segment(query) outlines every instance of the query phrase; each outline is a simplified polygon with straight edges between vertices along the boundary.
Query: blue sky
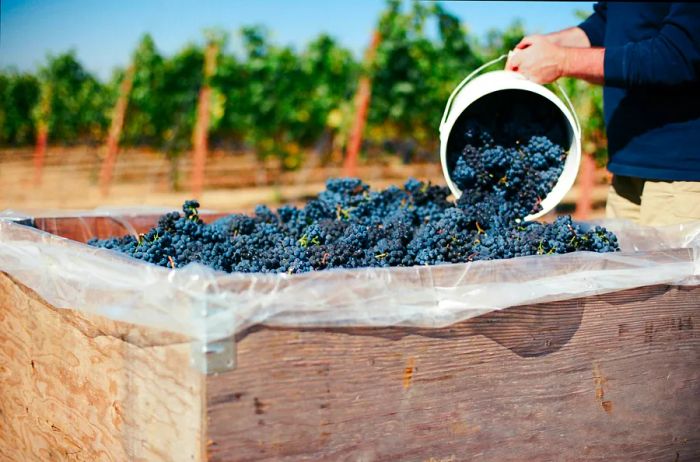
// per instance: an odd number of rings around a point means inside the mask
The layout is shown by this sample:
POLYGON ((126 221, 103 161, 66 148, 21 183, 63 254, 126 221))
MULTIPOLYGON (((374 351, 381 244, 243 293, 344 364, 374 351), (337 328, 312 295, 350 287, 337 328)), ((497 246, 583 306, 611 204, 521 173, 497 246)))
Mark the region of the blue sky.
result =
MULTIPOLYGON (((47 53, 58 53, 74 47, 81 62, 91 71, 106 79, 114 67, 126 65, 133 49, 143 33, 150 32, 161 52, 171 54, 189 41, 201 41, 203 28, 218 27, 233 33, 243 25, 262 24, 268 27, 275 42, 302 47, 321 32, 328 32, 359 56, 367 44, 379 13, 384 7, 384 0, 357 0, 345 1, 319 0, 208 0, 199 1, 160 0, 0 0, 0 67, 12 66, 22 70, 34 70, 44 59, 47 53)), ((472 33, 482 37, 490 28, 504 28, 518 17, 529 32, 546 32, 576 24, 574 10, 591 10, 592 2, 466 2, 444 2, 445 8, 456 14, 472 33)))

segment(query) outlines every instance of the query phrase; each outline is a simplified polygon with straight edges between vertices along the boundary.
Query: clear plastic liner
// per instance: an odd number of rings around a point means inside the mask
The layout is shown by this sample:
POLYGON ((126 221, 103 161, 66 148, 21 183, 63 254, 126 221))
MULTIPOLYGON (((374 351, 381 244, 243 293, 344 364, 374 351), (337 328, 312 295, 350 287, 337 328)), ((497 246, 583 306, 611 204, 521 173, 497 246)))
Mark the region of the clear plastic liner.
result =
MULTIPOLYGON (((603 254, 588 252, 423 267, 331 270, 296 275, 280 274, 225 274, 195 263, 179 269, 161 268, 108 250, 96 248, 24 225, 28 216, 4 211, 0 216, 0 269, 36 292, 53 306, 101 315, 111 319, 183 334, 196 341, 210 342, 232 336, 256 324, 303 327, 384 326, 443 327, 484 313, 517 305, 577 298, 657 284, 700 285, 700 222, 661 228, 647 228, 623 221, 597 222, 618 234, 622 252, 603 254)), ((103 210, 82 216, 108 216, 131 233, 128 217, 139 213, 121 209, 116 213, 103 210)), ((86 227, 79 238, 88 239, 94 231, 86 227)))

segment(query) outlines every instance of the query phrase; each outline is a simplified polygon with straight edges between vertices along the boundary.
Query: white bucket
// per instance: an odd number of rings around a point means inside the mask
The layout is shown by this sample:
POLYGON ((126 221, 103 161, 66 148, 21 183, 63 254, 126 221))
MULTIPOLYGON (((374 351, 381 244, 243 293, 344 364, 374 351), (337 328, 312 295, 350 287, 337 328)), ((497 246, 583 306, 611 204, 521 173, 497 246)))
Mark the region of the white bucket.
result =
POLYGON ((533 220, 544 215, 554 208, 564 197, 574 183, 579 167, 581 155, 581 131, 579 122, 574 109, 566 93, 558 87, 567 102, 568 107, 551 91, 543 86, 528 80, 520 74, 515 72, 502 70, 489 72, 474 78, 480 71, 506 57, 502 56, 496 60, 492 61, 477 69, 460 83, 455 89, 448 100, 440 126, 440 154, 443 173, 448 186, 457 200, 463 192, 452 181, 448 165, 448 143, 452 130, 458 119, 467 108, 481 98, 499 91, 514 90, 532 93, 541 96, 542 104, 554 104, 559 110, 566 125, 568 142, 564 147, 568 152, 562 173, 551 191, 541 202, 542 210, 537 213, 529 215, 524 220, 533 220))

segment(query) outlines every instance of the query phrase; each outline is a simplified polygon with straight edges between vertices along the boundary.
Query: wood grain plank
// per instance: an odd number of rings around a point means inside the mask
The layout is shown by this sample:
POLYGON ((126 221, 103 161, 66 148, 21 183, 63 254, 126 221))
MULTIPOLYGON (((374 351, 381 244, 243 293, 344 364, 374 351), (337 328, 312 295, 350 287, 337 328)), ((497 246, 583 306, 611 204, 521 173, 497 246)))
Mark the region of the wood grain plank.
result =
POLYGON ((641 461, 700 460, 700 336, 697 328, 700 317, 700 288, 653 286, 578 300, 508 308, 443 329, 278 329, 255 327, 239 337, 237 370, 206 378, 210 461, 294 460, 449 461, 473 460, 498 461, 641 461))
POLYGON ((189 364, 191 347, 187 340, 179 336, 49 306, 33 292, 0 271, 0 461, 201 461, 203 452, 203 378, 189 364))

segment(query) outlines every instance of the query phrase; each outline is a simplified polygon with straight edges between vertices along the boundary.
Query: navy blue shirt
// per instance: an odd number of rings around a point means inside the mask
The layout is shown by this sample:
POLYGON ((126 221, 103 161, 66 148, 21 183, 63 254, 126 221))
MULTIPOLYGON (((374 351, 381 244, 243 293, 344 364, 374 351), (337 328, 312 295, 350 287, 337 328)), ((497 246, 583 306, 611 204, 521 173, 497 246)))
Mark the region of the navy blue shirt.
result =
POLYGON ((659 180, 700 181, 700 3, 650 3, 598 2, 594 7, 594 13, 579 26, 587 35, 593 47, 604 47, 604 113, 608 139, 609 157, 608 168, 613 174, 659 180))

